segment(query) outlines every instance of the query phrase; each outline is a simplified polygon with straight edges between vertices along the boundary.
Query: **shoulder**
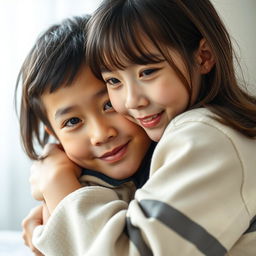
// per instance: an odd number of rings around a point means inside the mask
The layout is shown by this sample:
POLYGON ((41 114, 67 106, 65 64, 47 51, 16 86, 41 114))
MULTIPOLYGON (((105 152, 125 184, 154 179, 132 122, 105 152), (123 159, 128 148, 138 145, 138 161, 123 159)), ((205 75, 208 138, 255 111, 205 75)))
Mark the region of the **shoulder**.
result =
POLYGON ((217 156, 222 159, 225 158, 233 161, 240 165, 252 166, 256 164, 253 155, 256 149, 256 140, 250 139, 239 132, 228 126, 223 124, 216 120, 218 116, 209 110, 204 108, 200 108, 198 109, 190 110, 178 116, 172 120, 166 129, 160 141, 159 142, 155 151, 155 159, 159 157, 162 159, 167 159, 174 153, 180 155, 181 152, 188 157, 189 153, 194 158, 198 155, 213 159, 213 156, 217 156))
POLYGON ((218 115, 206 108, 198 108, 183 113, 174 118, 167 127, 161 139, 171 136, 175 133, 182 134, 186 134, 192 138, 199 136, 207 141, 212 141, 216 142, 219 138, 221 140, 224 138, 230 141, 234 146, 239 148, 243 145, 248 146, 255 148, 256 144, 256 140, 248 138, 244 135, 238 131, 233 128, 218 121, 220 118, 218 115))
POLYGON ((173 153, 178 154, 182 151, 184 155, 188 155, 189 151, 195 158, 195 154, 207 154, 207 157, 212 157, 213 154, 219 157, 221 152, 222 158, 226 155, 238 159, 240 159, 242 155, 249 161, 248 156, 251 155, 251 151, 256 151, 256 140, 251 140, 232 128, 223 124, 216 120, 218 116, 206 108, 200 108, 198 109, 190 110, 178 116, 171 121, 158 144, 154 155, 166 159, 173 153))
POLYGON ((191 139, 198 137, 208 137, 209 140, 213 137, 207 135, 212 134, 223 136, 222 134, 229 133, 230 128, 222 124, 218 121, 216 119, 218 116, 209 110, 205 108, 199 108, 197 109, 189 110, 177 116, 170 122, 165 131, 160 141, 160 143, 167 139, 170 135, 172 137, 174 136, 179 139, 183 139, 181 138, 186 135, 186 139, 190 138, 191 139))
POLYGON ((176 117, 171 121, 169 126, 178 127, 176 126, 182 125, 186 123, 191 123, 191 122, 195 123, 210 124, 214 125, 214 126, 218 124, 215 119, 218 116, 211 111, 205 108, 197 108, 199 109, 195 109, 187 111, 181 114, 176 117))
POLYGON ((165 133, 164 133, 163 137, 168 136, 174 132, 183 133, 194 131, 192 132, 191 137, 195 136, 200 135, 200 137, 208 137, 208 139, 214 139, 207 135, 211 133, 215 134, 215 139, 218 134, 221 138, 223 136, 231 139, 235 137, 240 137, 244 138, 244 136, 232 128, 228 126, 223 124, 216 119, 220 118, 220 117, 208 109, 204 108, 200 108, 196 109, 190 110, 179 115, 172 120, 166 129, 165 133))
POLYGON ((185 112, 173 119, 167 127, 155 150, 155 155, 157 152, 163 156, 167 157, 171 154, 178 154, 182 151, 185 156, 189 153, 194 155, 199 152, 214 152, 221 148, 226 150, 226 152, 232 150, 232 143, 230 143, 230 134, 231 132, 229 127, 226 127, 215 119, 217 116, 209 110, 202 108, 196 109, 185 112))

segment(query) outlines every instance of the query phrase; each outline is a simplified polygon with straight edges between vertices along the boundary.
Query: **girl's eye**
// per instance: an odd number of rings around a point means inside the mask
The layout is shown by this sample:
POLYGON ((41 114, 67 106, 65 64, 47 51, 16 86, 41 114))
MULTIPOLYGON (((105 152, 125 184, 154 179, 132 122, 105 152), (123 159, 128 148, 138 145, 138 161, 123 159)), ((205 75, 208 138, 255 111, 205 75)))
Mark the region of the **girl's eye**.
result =
POLYGON ((107 101, 104 105, 103 107, 104 111, 113 111, 114 110, 112 105, 110 101, 107 101))
POLYGON ((116 78, 110 78, 105 81, 107 85, 108 84, 112 86, 115 86, 119 84, 121 82, 116 78))
POLYGON ((81 122, 81 120, 79 118, 75 117, 69 119, 64 123, 64 127, 72 127, 81 122))
POLYGON ((159 69, 145 69, 147 70, 143 70, 140 74, 140 77, 147 76, 151 75, 152 74, 158 70, 159 69))

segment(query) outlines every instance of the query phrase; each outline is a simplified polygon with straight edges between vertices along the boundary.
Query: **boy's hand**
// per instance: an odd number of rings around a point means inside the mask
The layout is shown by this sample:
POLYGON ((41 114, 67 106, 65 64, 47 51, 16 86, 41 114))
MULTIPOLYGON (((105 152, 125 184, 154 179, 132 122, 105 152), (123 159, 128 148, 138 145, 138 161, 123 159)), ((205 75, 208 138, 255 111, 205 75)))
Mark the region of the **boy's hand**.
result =
POLYGON ((42 204, 32 209, 28 215, 25 218, 22 223, 22 226, 23 230, 22 235, 25 245, 29 247, 36 256, 43 256, 34 246, 32 243, 32 237, 34 229, 38 226, 41 225, 45 224, 46 220, 43 219, 43 211, 47 211, 47 208, 42 204))
POLYGON ((43 201, 44 199, 43 193, 49 183, 53 179, 57 179, 58 176, 63 176, 67 175, 68 176, 73 175, 79 179, 81 172, 81 168, 79 167, 70 160, 65 153, 58 144, 48 144, 44 147, 43 154, 41 160, 35 161, 31 167, 30 183, 31 185, 31 194, 36 200, 43 201))
POLYGON ((81 174, 81 168, 75 164, 67 157, 66 153, 62 150, 60 146, 56 144, 47 144, 44 149, 42 159, 34 162, 31 168, 30 182, 31 186, 31 192, 33 197, 37 200, 45 200, 45 201, 50 212, 54 209, 59 202, 66 196, 77 189, 81 188, 81 185, 78 180, 81 174))

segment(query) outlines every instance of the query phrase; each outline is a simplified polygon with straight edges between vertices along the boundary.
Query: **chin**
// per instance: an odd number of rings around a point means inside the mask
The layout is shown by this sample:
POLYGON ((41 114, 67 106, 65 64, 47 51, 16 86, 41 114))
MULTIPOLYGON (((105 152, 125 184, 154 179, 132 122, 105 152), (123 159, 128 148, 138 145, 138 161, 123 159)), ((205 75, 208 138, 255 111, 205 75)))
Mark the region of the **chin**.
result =
POLYGON ((126 168, 125 167, 123 168, 121 169, 125 169, 124 168, 126 169, 126 171, 125 173, 121 173, 115 174, 112 175, 112 178, 118 180, 122 180, 130 177, 136 173, 137 169, 135 171, 134 167, 133 170, 127 170, 127 166, 126 168))
POLYGON ((152 140, 156 142, 159 142, 163 134, 163 131, 159 132, 161 131, 147 131, 146 129, 147 134, 150 138, 152 140))
POLYGON ((155 142, 159 142, 161 138, 162 137, 156 137, 152 136, 154 137, 150 137, 152 141, 153 140, 155 142))

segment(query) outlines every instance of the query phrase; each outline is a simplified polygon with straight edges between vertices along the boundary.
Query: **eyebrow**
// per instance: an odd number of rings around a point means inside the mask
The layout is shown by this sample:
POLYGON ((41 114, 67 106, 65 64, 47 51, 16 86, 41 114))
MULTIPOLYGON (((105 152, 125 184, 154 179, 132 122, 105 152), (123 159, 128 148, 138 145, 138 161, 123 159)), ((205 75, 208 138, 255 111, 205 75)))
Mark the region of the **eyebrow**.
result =
MULTIPOLYGON (((66 114, 67 114, 73 111, 77 108, 77 105, 72 105, 70 106, 66 106, 68 107, 61 108, 57 110, 54 116, 55 116, 55 120, 66 114)), ((107 93, 107 89, 105 87, 95 93, 92 97, 93 98, 97 98, 102 96, 106 94, 107 93)))
POLYGON ((55 114, 55 120, 66 114, 67 114, 73 111, 76 107, 75 105, 71 106, 70 106, 58 109, 55 114))

